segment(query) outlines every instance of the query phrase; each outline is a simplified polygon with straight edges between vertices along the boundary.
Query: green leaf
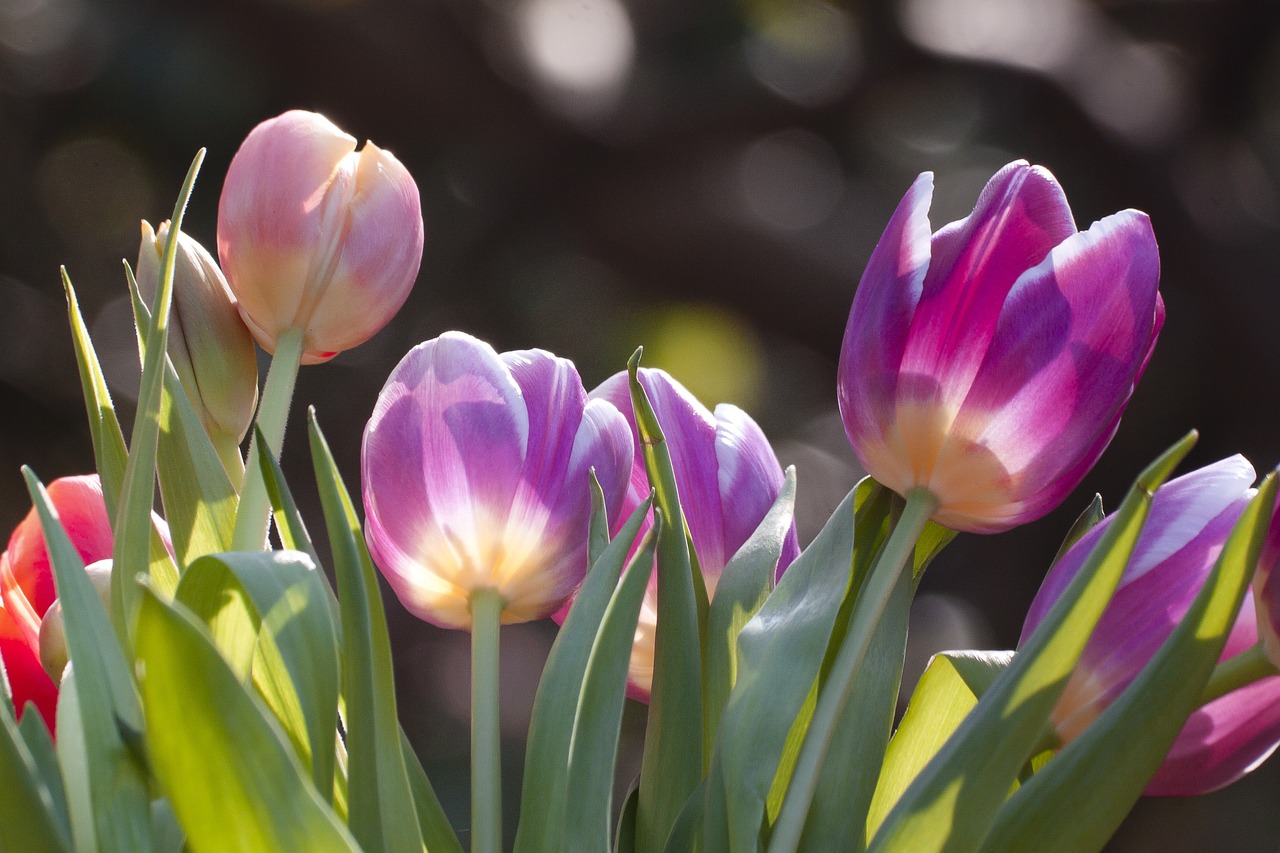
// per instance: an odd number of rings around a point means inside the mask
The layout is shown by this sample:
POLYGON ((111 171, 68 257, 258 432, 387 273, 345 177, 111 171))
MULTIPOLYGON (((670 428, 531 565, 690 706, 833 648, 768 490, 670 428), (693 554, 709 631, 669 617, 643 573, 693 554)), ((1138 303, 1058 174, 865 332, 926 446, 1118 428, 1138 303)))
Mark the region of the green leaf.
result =
POLYGON ((332 796, 339 693, 339 656, 336 617, 323 575, 305 553, 295 551, 233 552, 200 557, 187 568, 174 597, 208 627, 216 647, 242 682, 253 684, 289 737, 300 760, 311 769, 313 783, 327 802, 332 796))
POLYGON ((668 838, 664 853, 701 853, 703 841, 702 826, 703 812, 706 801, 706 788, 708 780, 704 778, 694 790, 679 814, 668 838))
MULTIPOLYGON (((34 506, 41 523, 63 613, 67 647, 76 674, 77 716, 82 727, 84 771, 99 850, 105 853, 142 853, 149 850, 149 795, 145 770, 137 763, 124 738, 123 731, 142 731, 142 715, 130 671, 99 595, 85 572, 81 557, 57 519, 45 488, 28 468, 22 469, 34 506)), ((59 738, 81 738, 59 727, 59 738)), ((63 764, 64 778, 69 769, 63 764)))
MULTIPOLYGON (((549 853, 560 850, 565 826, 569 768, 568 762, 580 695, 590 657, 607 607, 615 595, 627 556, 653 500, 650 495, 633 512, 614 539, 605 546, 581 586, 556 637, 537 688, 527 740, 520 818, 514 848, 517 853, 549 853)), ((605 518, 602 497, 592 516, 605 518)))
POLYGON ((258 700, 243 685, 218 652, 203 626, 181 606, 165 604, 149 587, 143 587, 136 634, 142 701, 149 721, 145 740, 155 774, 165 791, 194 851, 259 851, 269 853, 299 851, 359 851, 359 847, 307 778, 284 734, 258 700))
POLYGON ((1061 544, 1052 561, 1051 565, 1056 564, 1068 550, 1105 517, 1102 499, 1100 494, 1095 494, 1089 505, 1076 520, 1061 544))
POLYGON ((866 821, 866 838, 872 837, 892 807, 913 780, 953 733, 997 676, 1009 665, 1014 652, 957 651, 940 653, 932 658, 916 686, 906 711, 888 746, 866 821))
POLYGON ((967 851, 978 847, 1036 743, 1099 617, 1104 611, 1130 557, 1148 513, 1152 493, 1194 444, 1194 432, 1167 452, 1140 475, 1112 523, 1075 578, 1032 637, 969 714, 951 738, 910 785, 888 815, 869 847, 873 851, 967 851))
POLYGON ((864 816, 868 811, 875 788, 875 775, 868 770, 882 765, 892 729, 903 668, 913 584, 911 573, 903 572, 877 625, 849 699, 840 715, 834 735, 822 766, 801 837, 800 848, 808 852, 852 853, 865 849, 864 816))
POLYGON ((655 538, 662 536, 663 514, 655 510, 653 524, 624 573, 605 612, 589 656, 578 700, 568 760, 567 813, 566 829, 561 849, 606 851, 609 846, 613 780, 630 658, 638 618, 653 563, 655 538))
MULTIPOLYGON (((118 507, 127 465, 128 452, 103 374, 70 280, 64 267, 62 274, 68 305, 69 319, 88 417, 96 464, 102 484, 106 509, 113 526, 117 522, 118 507)), ((150 539, 150 558, 153 573, 176 581, 177 572, 153 518, 150 539)))
MULTIPOLYGON (((260 428, 255 423, 254 430, 258 439, 256 443, 259 463, 281 541, 286 549, 301 551, 309 555, 316 565, 321 565, 310 536, 286 481, 278 460, 270 450, 260 428)), ((326 581, 326 587, 332 594, 332 589, 326 581)), ((336 595, 332 600, 336 606, 336 595)))
POLYGON ((1237 522, 1212 571, 1182 621, 1141 673, 1084 733, 1071 742, 1011 797, 1001 810, 983 847, 992 851, 1031 849, 1052 853, 1101 849, 1128 813, 1174 743, 1188 715, 1200 705, 1200 692, 1212 673, 1238 615, 1271 520, 1276 494, 1276 474, 1268 475, 1258 493, 1237 522))
MULTIPOLYGON (((151 310, 151 321, 145 335, 150 344, 143 362, 142 375, 129 455, 122 483, 114 529, 113 562, 115 566, 150 566, 149 574, 156 589, 168 593, 175 587, 177 576, 168 560, 151 560, 151 514, 154 497, 169 318, 177 243, 185 209, 204 155, 202 148, 194 158, 176 202, 162 258, 162 274, 151 310)), ((127 648, 131 635, 131 622, 138 600, 138 587, 129 571, 117 571, 112 574, 112 611, 118 636, 127 648)))
MULTIPOLYGON (((167 354, 162 366, 163 382, 160 404, 157 461, 159 485, 178 563, 186 567, 197 557, 230 549, 238 498, 225 469, 167 354)), ((145 357, 149 337, 150 311, 142 300, 131 270, 126 264, 140 348, 145 357)))
MULTIPOLYGON (((719 726, 720 719, 737 675, 737 640, 742 627, 756 614, 773 589, 778 564, 793 519, 796 481, 794 467, 788 467, 779 495, 756 529, 739 550, 728 561, 718 583, 708 614, 706 669, 704 687, 704 733, 712 740, 719 726)), ((709 755, 713 746, 713 741, 706 746, 709 755)))
POLYGON ((738 676, 725 707, 713 755, 708 792, 705 850, 756 850, 766 802, 792 727, 817 679, 836 618, 849 584, 854 545, 854 512, 871 491, 869 478, 849 493, 808 548, 797 557, 759 611, 746 623, 738 637, 738 676), (723 791, 723 804, 716 798, 723 791))
POLYGON ((637 814, 639 795, 638 787, 634 787, 629 792, 624 802, 619 818, 615 834, 614 853, 635 853, 635 842, 637 827, 637 814))
MULTIPOLYGON (((52 803, 54 819, 65 832, 69 841, 70 823, 64 784, 53 739, 40 714, 34 710, 34 706, 29 703, 18 726, 18 731, 32 757, 41 782, 48 793, 52 803)), ((5 824, 0 819, 0 827, 5 824)))
MULTIPOLYGON (((342 630, 343 694, 347 711, 348 787, 349 826, 363 848, 368 850, 421 853, 424 841, 417 821, 405 819, 416 807, 408 776, 398 724, 390 642, 376 572, 364 542, 356 512, 311 409, 308 420, 312 457, 336 571, 342 630)), ((449 827, 441 827, 441 838, 426 840, 430 849, 456 849, 457 842, 449 827)))
POLYGON ((430 853, 461 853, 461 847, 448 821, 447 817, 419 759, 405 733, 401 727, 400 738, 410 786, 414 800, 418 825, 430 853))
POLYGON ((641 350, 637 350, 628 364, 636 425, 649 479, 655 491, 655 506, 669 522, 657 544, 657 617, 663 629, 657 634, 654 652, 654 671, 641 768, 636 847, 640 853, 661 853, 673 823, 705 772, 702 700, 703 649, 705 645, 708 602, 702 574, 695 568, 670 456, 662 429, 637 375, 641 350))
MULTIPOLYGON (((71 849, 69 832, 63 815, 59 814, 53 793, 9 708, 0 706, 0 791, 4 791, 0 799, 0 853, 66 853, 71 849)), ((39 718, 33 706, 28 706, 23 721, 39 718)))
POLYGON ((59 734, 57 754, 65 784, 74 850, 78 853, 97 853, 98 849, 96 835, 93 798, 90 789, 90 770, 74 665, 65 669, 59 685, 59 695, 56 712, 56 727, 59 734))

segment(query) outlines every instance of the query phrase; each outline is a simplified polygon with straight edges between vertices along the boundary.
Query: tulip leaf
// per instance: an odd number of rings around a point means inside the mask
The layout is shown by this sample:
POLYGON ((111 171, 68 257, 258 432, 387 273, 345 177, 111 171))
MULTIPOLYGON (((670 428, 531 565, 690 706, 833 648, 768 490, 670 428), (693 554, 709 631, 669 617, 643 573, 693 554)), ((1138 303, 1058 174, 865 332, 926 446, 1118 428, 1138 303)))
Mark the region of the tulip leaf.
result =
POLYGON ((657 620, 661 627, 655 638, 653 679, 643 752, 638 806, 636 847, 639 853, 659 853, 680 810, 705 773, 702 700, 703 664, 708 604, 702 573, 696 567, 678 494, 670 453, 660 424, 638 376, 640 353, 638 349, 628 363, 635 420, 649 480, 655 492, 655 506, 669 522, 657 544, 657 620))
MULTIPOLYGON (((188 396, 168 355, 162 364, 163 380, 160 408, 157 453, 158 481, 178 563, 185 567, 201 555, 229 550, 236 512, 237 495, 216 450, 188 396)), ((131 293, 140 350, 145 358, 151 323, 150 311, 142 299, 131 269, 126 262, 125 267, 131 293)))
POLYGON ((1092 528, 1102 521, 1105 516, 1101 494, 1095 494, 1089 505, 1078 517, 1064 539, 1050 565, 1056 564, 1069 549, 1092 528))
MULTIPOLYGON (((48 782, 44 771, 13 716, 11 707, 0 707, 0 792, 0 825, 4 834, 0 841, 0 850, 39 853, 68 853, 71 849, 71 840, 65 814, 59 812, 54 792, 48 782)), ((28 706, 23 718, 24 722, 39 718, 33 706, 28 706)))
MULTIPOLYGON (((742 627, 756 614, 773 589, 779 560, 793 521, 796 479, 794 467, 789 467, 777 498, 756 529, 739 550, 729 559, 721 576, 709 608, 708 619, 706 666, 704 689, 704 734, 713 739, 737 673, 737 640, 742 627)), ((713 741, 706 749, 711 752, 713 741)))
POLYGON ((398 722, 390 641, 375 568, 366 547, 356 512, 312 409, 308 418, 312 460, 323 509, 336 572, 341 623, 344 698, 348 756, 348 808, 350 829, 365 850, 421 852, 424 842, 430 850, 448 851, 461 849, 441 809, 425 839, 417 821, 404 819, 419 808, 411 789, 398 722))
POLYGON ((738 638, 737 677, 724 709, 711 763, 705 824, 706 850, 757 850, 768 797, 792 728, 816 682, 841 604, 848 588, 853 557, 855 509, 865 502, 874 485, 868 478, 847 495, 815 539, 788 568, 763 606, 743 627, 738 638))
MULTIPOLYGON (((115 526, 128 457, 128 452, 104 377, 69 277, 63 268, 62 274, 68 305, 68 313, 88 417, 96 465, 103 489, 104 501, 109 518, 115 526)), ((170 561, 167 548, 153 517, 150 541, 151 565, 161 567, 158 572, 170 574, 164 564, 170 561)), ((176 578, 176 569, 172 569, 172 577, 176 578)))
POLYGON ((636 824, 639 795, 639 787, 634 787, 629 792, 623 804, 616 829, 613 853, 635 853, 636 824))
MULTIPOLYGON (((85 778, 98 849, 105 853, 143 853, 149 849, 149 798, 146 773, 127 744, 124 733, 142 731, 142 714, 129 666, 113 632, 110 619, 77 551, 57 519, 47 492, 29 468, 22 468, 43 531, 64 620, 67 649, 76 674, 77 714, 82 731, 72 736, 73 741, 82 738, 85 778)), ((68 732, 60 728, 59 737, 68 737, 68 732)), ((64 776, 70 776, 64 764, 64 776)))
POLYGON ((1145 521, 1153 493, 1194 444, 1194 432, 1164 454, 1140 475, 1109 527, 1076 576, 1040 626, 951 737, 902 794, 868 847, 873 851, 969 851, 977 848, 1037 742, 1095 625, 1105 609, 1131 555, 1145 521))
POLYGON ((652 503, 652 495, 641 502, 593 564, 575 598, 555 640, 538 685, 528 733, 519 825, 514 844, 515 853, 537 853, 561 849, 567 817, 570 751, 583 683, 605 614, 616 593, 629 550, 652 503))
MULTIPOLYGON (((155 588, 167 594, 173 591, 178 574, 169 559, 157 560, 151 552, 151 516, 156 480, 156 468, 163 401, 163 383, 167 358, 166 349, 178 237, 186 206, 205 153, 201 148, 192 162, 176 202, 162 257, 162 271, 145 336, 149 344, 144 358, 130 449, 120 492, 118 513, 115 519, 112 557, 115 566, 150 566, 149 575, 155 588)), ((139 596, 138 587, 129 571, 119 571, 112 574, 112 611, 117 632, 126 648, 131 638, 131 623, 139 596)))
POLYGON ((56 728, 59 734, 57 748, 58 761, 65 781, 73 848, 78 853, 97 853, 98 849, 94 819, 94 809, 90 787, 89 763, 74 666, 70 664, 64 671, 59 687, 59 694, 56 711, 56 728))
POLYGON ((703 848, 702 820, 706 799, 706 787, 708 779, 704 778, 694 790, 677 817, 664 849, 664 853, 700 853, 703 848))
POLYGON ((870 808, 876 780, 870 769, 881 766, 892 730, 903 667, 910 608, 914 584, 910 573, 902 572, 877 625, 849 698, 842 711, 820 772, 801 837, 800 850, 851 853, 865 849, 864 816, 870 808))
POLYGON ((591 509, 588 539, 588 551, 589 567, 594 565, 610 542, 608 513, 603 492, 593 467, 589 471, 589 490, 591 501, 591 509))
POLYGON ((866 821, 865 838, 873 836, 889 811, 909 785, 955 730, 994 680, 1009 665, 1013 652, 958 651, 935 654, 916 686, 906 711, 888 746, 866 821))
POLYGON ((250 693, 218 652, 202 624, 181 605, 169 605, 143 585, 136 634, 142 700, 148 719, 146 742, 154 773, 167 795, 193 850, 252 850, 267 853, 298 851, 356 851, 360 848, 311 783, 279 726, 259 700, 250 693))
MULTIPOLYGON (((18 730, 35 764, 40 780, 51 799, 54 816, 58 824, 66 830, 69 840, 69 817, 64 783, 53 739, 41 716, 34 708, 33 704, 29 703, 18 725, 18 730)), ((5 824, 0 819, 0 827, 5 824)))
POLYGON ((1234 527, 1210 575, 1176 629, 1122 694, 1079 736, 1054 757, 1010 798, 1001 810, 983 847, 990 851, 1032 849, 1052 853, 1101 849, 1133 806, 1183 728, 1187 716, 1199 706, 1201 690, 1212 673, 1238 615, 1272 517, 1276 496, 1276 474, 1269 475, 1234 527))
POLYGON ((252 682, 287 734, 300 760, 311 769, 313 783, 327 802, 333 797, 334 747, 338 719, 339 657, 336 618, 324 578, 308 555, 295 551, 231 552, 201 557, 188 566, 174 597, 209 627, 215 645, 243 684, 252 682))
POLYGON ((610 838, 610 817, 612 810, 612 789, 631 650, 634 642, 637 621, 653 563, 655 539, 661 536, 664 515, 655 510, 651 527, 628 565, 605 611, 589 655, 578 699, 568 759, 567 802, 573 805, 568 810, 561 850, 607 850, 610 838))

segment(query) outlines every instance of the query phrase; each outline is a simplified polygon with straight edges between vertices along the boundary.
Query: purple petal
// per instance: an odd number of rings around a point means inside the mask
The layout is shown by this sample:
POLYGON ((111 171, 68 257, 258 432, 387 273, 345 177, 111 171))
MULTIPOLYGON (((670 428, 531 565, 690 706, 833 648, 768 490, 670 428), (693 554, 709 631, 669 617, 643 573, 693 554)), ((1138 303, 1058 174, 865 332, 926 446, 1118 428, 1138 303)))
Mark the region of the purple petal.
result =
MULTIPOLYGON (((716 432, 716 454, 718 465, 718 483, 723 509, 726 560, 738 551, 758 526, 777 498, 784 481, 784 476, 771 445, 755 421, 741 409, 731 404, 721 404, 715 408, 716 432)), ((787 545, 793 545, 795 537, 793 523, 779 564, 779 571, 783 570, 795 556, 787 545)), ((705 563, 702 567, 705 574, 715 569, 718 574, 725 566, 709 567, 705 563)))
POLYGON ((1017 485, 1016 492, 1023 495, 1024 514, 1034 516, 1058 504, 1095 462, 1115 428, 1154 343, 1159 267, 1155 240, 1145 214, 1127 211, 1108 217, 1054 249, 1044 263, 1025 274, 1010 295, 988 353, 954 427, 994 451, 1017 485))
POLYGON ((572 363, 540 349, 504 353, 500 356, 520 389, 528 418, 527 448, 521 479, 521 489, 530 494, 520 496, 518 500, 548 506, 556 503, 572 453, 587 399, 577 372, 572 363))
POLYGON ((1239 779, 1266 759, 1280 743, 1280 676, 1264 679, 1232 692, 1193 713, 1145 793, 1156 796, 1189 796, 1216 790, 1239 779))
MULTIPOLYGON (((1212 538, 1205 530, 1224 518, 1238 517, 1248 499, 1255 472, 1244 456, 1235 455, 1172 480, 1156 492, 1147 521, 1121 583, 1122 587, 1163 566, 1167 560, 1174 570, 1181 569, 1177 561, 1195 553, 1190 548, 1199 540, 1212 538)), ((1019 644, 1024 644, 1079 571, 1094 546, 1110 525, 1112 517, 1108 517, 1082 537, 1051 569, 1029 609, 1019 644)))
POLYGON ((843 420, 856 450, 863 435, 879 435, 892 414, 898 372, 912 316, 930 260, 930 226, 928 214, 932 196, 932 173, 920 174, 900 203, 873 252, 859 284, 847 324, 839 363, 838 400, 843 420))
MULTIPOLYGON (((519 390, 499 356, 488 345, 461 333, 449 333, 413 349, 393 371, 381 393, 364 435, 362 463, 368 542, 377 562, 408 607, 430 586, 439 595, 440 578, 431 577, 432 570, 442 572, 447 584, 462 565, 479 572, 488 556, 472 552, 478 543, 491 542, 494 530, 503 527, 520 478, 528 429, 527 418, 519 390)), ((440 624, 440 614, 418 613, 440 624)))
POLYGON ((912 321, 899 372, 932 378, 942 399, 958 404, 967 392, 992 340, 1005 298, 1021 275, 1044 260, 1054 247, 1077 232, 1063 192, 1049 171, 1018 161, 1003 168, 988 183, 969 218, 942 228, 932 239, 931 260, 912 321))

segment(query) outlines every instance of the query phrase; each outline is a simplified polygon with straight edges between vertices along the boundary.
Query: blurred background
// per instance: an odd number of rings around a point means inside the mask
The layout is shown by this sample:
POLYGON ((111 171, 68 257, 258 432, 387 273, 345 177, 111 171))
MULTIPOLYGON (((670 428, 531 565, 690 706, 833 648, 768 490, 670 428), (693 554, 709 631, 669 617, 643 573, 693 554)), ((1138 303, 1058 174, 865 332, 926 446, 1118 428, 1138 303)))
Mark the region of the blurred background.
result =
MULTIPOLYGON (((1066 189, 1080 226, 1127 206, 1149 211, 1161 244, 1168 325, 1109 453, 1070 500, 1046 519, 1000 537, 960 536, 926 576, 916 608, 907 680, 940 648, 1009 648, 1061 536, 1095 490, 1113 507, 1144 462, 1193 426, 1203 434, 1187 468, 1242 451, 1262 471, 1280 462, 1277 324, 1280 308, 1280 4, 1259 0, 496 0, 0 0, 0 529, 17 522, 28 507, 18 467, 29 463, 44 480, 93 468, 57 269, 64 263, 77 288, 126 425, 138 370, 120 259, 137 259, 139 219, 165 220, 194 151, 209 148, 186 229, 212 249, 222 176, 241 139, 257 122, 294 106, 324 112, 346 131, 393 151, 419 180, 428 239, 420 280, 404 311, 370 343, 300 375, 295 416, 313 403, 350 482, 356 483, 360 433, 386 375, 409 346, 455 327, 489 340, 500 350, 539 346, 576 360, 588 389, 619 369, 638 344, 710 405, 731 400, 755 414, 784 462, 799 467, 801 541, 807 541, 858 476, 834 403, 836 359, 855 285, 884 224, 917 172, 935 171, 934 227, 967 214, 987 177, 1017 157, 1050 167, 1066 189)), ((389 598, 402 716, 457 826, 466 823, 469 637, 419 624, 389 598)), ((1144 800, 1109 848, 1118 851, 1274 850, 1280 838, 1280 761, 1224 791, 1192 800, 1144 800)), ((555 629, 548 623, 511 627, 503 636, 508 819, 515 820, 519 768, 533 690, 555 629)), ((320 527, 298 416, 284 458, 305 511, 320 527)), ((623 771, 634 774, 645 707, 628 703, 623 771)))

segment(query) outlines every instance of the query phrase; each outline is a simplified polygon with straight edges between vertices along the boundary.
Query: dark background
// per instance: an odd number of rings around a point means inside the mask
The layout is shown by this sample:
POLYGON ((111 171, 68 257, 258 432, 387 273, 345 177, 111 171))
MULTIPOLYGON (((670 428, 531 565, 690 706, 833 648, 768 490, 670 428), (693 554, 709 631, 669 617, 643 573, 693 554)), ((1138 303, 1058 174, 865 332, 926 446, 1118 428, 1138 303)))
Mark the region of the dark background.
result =
MULTIPOLYGON (((1261 470, 1276 465, 1280 218, 1280 12, 1266 0, 900 0, 891 3, 755 0, 237 0, 176 3, 145 0, 0 0, 0 518, 14 524, 27 509, 18 465, 30 464, 44 480, 93 467, 57 270, 65 263, 76 286, 127 425, 136 366, 120 259, 137 257, 138 219, 164 220, 194 151, 209 148, 186 228, 212 249, 221 178, 241 139, 259 121, 295 106, 324 112, 347 131, 392 150, 419 180, 428 232, 422 274, 405 310, 372 342, 301 374, 285 464, 318 529, 299 416, 313 402, 350 483, 356 483, 359 436, 385 375, 412 344, 458 327, 506 349, 540 346, 576 360, 588 388, 615 372, 638 343, 707 402, 735 401, 754 413, 785 463, 799 466, 801 535, 806 541, 858 475, 834 406, 835 363, 853 290, 883 224, 918 171, 937 172, 933 226, 964 216, 990 173, 1016 157, 1049 166, 1065 187, 1081 226, 1125 206, 1149 211, 1160 243, 1169 323, 1112 448, 1074 497, 1046 519, 1000 537, 961 536, 928 574, 917 606, 910 669, 942 647, 1009 647, 1061 534, 1095 490, 1113 506, 1139 467, 1192 426, 1203 432, 1188 468, 1241 451, 1261 470)), ((402 714, 457 825, 465 825, 469 639, 419 624, 391 602, 402 714)), ((1268 767, 1222 793, 1190 800, 1144 801, 1113 843, 1114 850, 1273 850, 1280 839, 1280 772, 1268 767)), ((532 691, 554 629, 538 623, 504 633, 505 753, 515 780, 532 691)), ((625 763, 632 763, 644 708, 628 706, 625 763)))

